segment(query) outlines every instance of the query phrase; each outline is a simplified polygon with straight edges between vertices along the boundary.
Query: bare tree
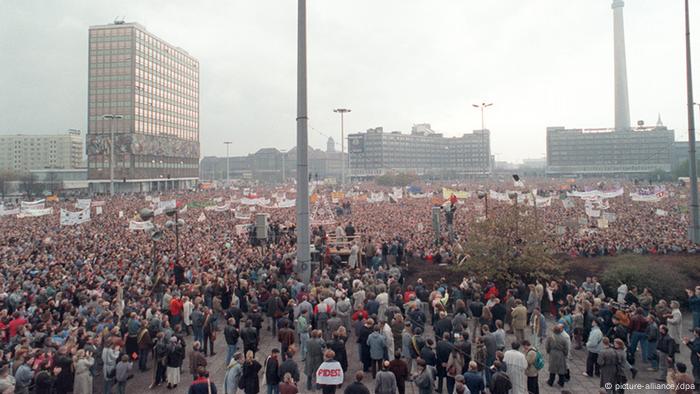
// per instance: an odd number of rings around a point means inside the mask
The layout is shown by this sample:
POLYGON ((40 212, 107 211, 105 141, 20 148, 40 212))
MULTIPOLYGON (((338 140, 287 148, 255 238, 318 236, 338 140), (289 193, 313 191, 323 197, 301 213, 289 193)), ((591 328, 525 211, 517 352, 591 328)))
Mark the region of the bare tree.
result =
POLYGON ((6 196, 9 191, 11 182, 17 180, 19 176, 15 173, 10 171, 2 171, 0 174, 0 194, 3 200, 4 200, 6 196))
POLYGON ((27 173, 21 177, 21 181, 20 188, 26 195, 29 200, 35 192, 37 187, 36 176, 31 173, 27 173))
POLYGON ((60 186, 61 180, 60 182, 58 175, 54 172, 52 171, 48 172, 48 173, 45 181, 48 188, 52 195, 56 195, 56 191, 59 191, 61 187, 60 186))

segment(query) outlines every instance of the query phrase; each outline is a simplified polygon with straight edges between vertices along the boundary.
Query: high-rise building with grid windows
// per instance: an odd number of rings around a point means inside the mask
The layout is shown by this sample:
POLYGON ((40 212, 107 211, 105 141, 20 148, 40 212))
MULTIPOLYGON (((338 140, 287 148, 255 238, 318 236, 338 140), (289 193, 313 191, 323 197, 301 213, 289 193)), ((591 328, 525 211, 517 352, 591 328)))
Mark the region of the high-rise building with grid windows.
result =
POLYGON ((116 192, 128 192, 187 188, 197 183, 200 150, 199 139, 199 62, 183 49, 171 45, 149 32, 137 23, 116 22, 108 25, 90 26, 89 34, 88 130, 86 142, 88 158, 88 177, 92 190, 104 192, 109 191, 110 173, 110 135, 114 135, 114 183, 116 192))

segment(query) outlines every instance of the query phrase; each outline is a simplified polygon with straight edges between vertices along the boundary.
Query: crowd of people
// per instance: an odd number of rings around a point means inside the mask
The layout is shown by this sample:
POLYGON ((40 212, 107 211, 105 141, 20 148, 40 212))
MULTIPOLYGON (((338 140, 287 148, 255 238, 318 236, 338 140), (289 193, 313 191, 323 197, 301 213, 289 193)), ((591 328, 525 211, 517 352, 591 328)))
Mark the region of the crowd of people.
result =
MULTIPOLYGON (((175 198, 185 224, 178 232, 179 245, 170 231, 154 242, 147 232, 129 230, 129 222, 147 203, 143 195, 105 197, 102 213, 79 225, 60 226, 55 215, 28 218, 0 217, 0 393, 123 393, 163 387, 197 394, 259 392, 290 394, 305 391, 403 394, 412 387, 420 393, 539 393, 540 375, 546 376, 545 384, 578 392, 568 384, 572 374, 566 363, 574 352, 587 352, 587 375, 607 388, 635 379, 641 364, 657 371, 660 380, 691 385, 700 381, 700 288, 688 290, 688 300, 658 300, 632 283, 621 286, 614 295, 606 294, 594 277, 579 284, 572 280, 494 283, 474 272, 460 280, 444 279, 430 283, 406 281, 406 264, 450 263, 462 250, 445 235, 442 244, 434 244, 430 213, 433 199, 405 197, 396 202, 345 202, 329 220, 315 221, 311 230, 323 264, 315 265, 310 282, 302 283, 295 262, 294 208, 257 208, 270 214, 270 234, 266 242, 251 242, 250 234, 234 228, 240 221, 232 210, 206 210, 201 202, 240 197, 240 190, 190 192, 159 196, 162 200, 175 198), (327 254, 329 233, 341 238, 362 234, 345 259, 327 254), (210 376, 214 351, 223 340, 226 345, 226 376, 210 376), (148 373, 151 387, 132 387, 131 376, 148 373), (692 314, 691 334, 683 324, 681 302, 692 314), (690 365, 676 358, 682 347, 690 348, 690 365), (279 343, 267 355, 260 352, 262 340, 279 343), (360 371, 350 368, 359 361, 360 371)), ((687 221, 679 188, 667 184, 669 196, 654 205, 611 198, 609 210, 616 213, 617 221, 609 227, 570 231, 550 241, 555 251, 586 256, 621 253, 694 253, 694 246, 683 239, 687 221), (663 208, 667 215, 657 217, 654 210, 663 208)), ((468 237, 470 220, 481 213, 482 202, 474 198, 458 203, 454 226, 457 240, 468 237)), ((550 207, 539 208, 545 224, 550 230, 585 211, 582 202, 567 210, 555 200, 550 207)), ((334 212, 327 190, 317 187, 318 207, 334 212)), ((489 216, 508 213, 513 206, 490 201, 489 216)), ((75 201, 60 201, 50 206, 72 208, 75 201)), ((258 194, 269 194, 278 189, 259 187, 258 194)), ((167 217, 157 216, 153 220, 162 227, 167 217)))

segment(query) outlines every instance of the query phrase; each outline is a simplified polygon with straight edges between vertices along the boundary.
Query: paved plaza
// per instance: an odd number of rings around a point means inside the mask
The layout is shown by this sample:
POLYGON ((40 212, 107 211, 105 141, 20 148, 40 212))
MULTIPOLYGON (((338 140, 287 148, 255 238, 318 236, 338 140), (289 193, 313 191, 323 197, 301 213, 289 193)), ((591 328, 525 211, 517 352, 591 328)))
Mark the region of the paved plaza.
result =
MULTIPOLYGON (((567 389, 572 393, 591 394, 599 393, 599 378, 589 378, 581 374, 585 371, 586 350, 573 350, 568 363, 571 373, 571 379, 562 390, 555 382, 554 387, 550 387, 546 384, 547 376, 547 365, 540 373, 539 381, 540 385, 540 392, 546 394, 558 394, 567 389)), ((226 352, 226 347, 222 332, 220 332, 215 343, 216 355, 208 358, 208 369, 212 380, 217 386, 219 393, 223 393, 223 383, 226 370, 225 362, 226 352)), ((345 379, 346 384, 338 392, 340 393, 353 378, 356 371, 361 370, 362 366, 359 360, 356 337, 349 329, 350 337, 346 346, 348 357, 349 367, 345 379)), ((657 385, 662 383, 655 380, 659 373, 646 371, 648 364, 640 363, 639 349, 637 356, 638 377, 632 380, 628 373, 629 384, 639 384, 643 387, 649 384, 657 385)), ((266 328, 265 323, 261 332, 262 337, 259 351, 256 355, 256 359, 262 364, 272 348, 280 348, 279 343, 266 328)), ((153 368, 147 372, 143 373, 136 372, 136 376, 128 382, 127 392, 140 392, 149 386, 153 376, 153 368)), ((163 385, 148 391, 155 394, 176 393, 186 393, 192 380, 185 360, 182 376, 182 384, 175 389, 169 390, 163 385)), ((298 354, 294 357, 299 365, 301 376, 301 381, 298 385, 301 394, 315 392, 306 390, 306 376, 304 372, 304 367, 298 354)), ((630 393, 667 393, 668 390, 637 388, 625 392, 630 393)), ((687 347, 681 344, 681 354, 678 360, 685 362, 690 369, 689 352, 687 347)), ((374 392, 374 383, 371 373, 367 373, 363 382, 368 386, 370 392, 374 392)), ((417 388, 408 382, 406 388, 406 394, 412 394, 417 393, 417 388)), ((261 371, 261 393, 265 393, 264 377, 261 371)), ((192 336, 187 337, 188 353, 191 348, 192 336)), ((426 325, 428 337, 432 337, 432 327, 426 325)), ((514 340, 514 336, 509 334, 507 344, 514 340)), ((685 333, 692 335, 688 330, 690 324, 686 324, 685 333)), ((239 349, 243 346, 239 343, 239 349)), ((443 387, 443 393, 447 391, 443 387)))

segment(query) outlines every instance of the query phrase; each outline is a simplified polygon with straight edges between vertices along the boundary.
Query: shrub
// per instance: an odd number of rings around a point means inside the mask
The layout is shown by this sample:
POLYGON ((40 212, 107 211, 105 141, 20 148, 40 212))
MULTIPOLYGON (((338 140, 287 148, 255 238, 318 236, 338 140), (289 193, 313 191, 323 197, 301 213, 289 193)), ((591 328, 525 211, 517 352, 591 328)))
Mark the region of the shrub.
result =
POLYGON ((635 256, 625 256, 610 263, 601 276, 601 282, 608 296, 615 299, 620 282, 625 283, 628 287, 637 286, 640 294, 644 288, 649 288, 653 294, 655 303, 660 299, 685 301, 687 297, 685 293, 689 278, 684 273, 655 261, 644 259, 635 259, 635 256))

